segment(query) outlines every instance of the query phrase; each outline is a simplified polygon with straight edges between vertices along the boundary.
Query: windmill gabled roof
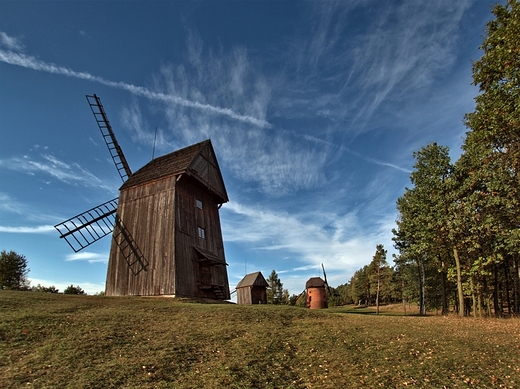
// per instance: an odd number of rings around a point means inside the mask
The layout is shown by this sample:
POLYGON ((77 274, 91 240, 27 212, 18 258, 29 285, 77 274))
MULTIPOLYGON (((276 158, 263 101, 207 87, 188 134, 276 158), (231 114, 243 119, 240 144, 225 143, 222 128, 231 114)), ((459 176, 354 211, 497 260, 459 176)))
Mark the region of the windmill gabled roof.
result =
POLYGON ((263 276, 261 272, 257 272, 248 274, 237 284, 236 288, 246 287, 251 286, 262 286, 267 288, 268 284, 263 276))
POLYGON ((309 279, 306 284, 306 288, 312 288, 321 287, 325 287, 325 281, 319 277, 313 277, 309 279))
POLYGON ((218 196, 223 203, 229 201, 216 156, 210 140, 209 139, 204 141, 184 148, 154 159, 131 175, 129 179, 121 186, 120 190, 148 183, 152 181, 174 175, 186 174, 192 176, 218 196))

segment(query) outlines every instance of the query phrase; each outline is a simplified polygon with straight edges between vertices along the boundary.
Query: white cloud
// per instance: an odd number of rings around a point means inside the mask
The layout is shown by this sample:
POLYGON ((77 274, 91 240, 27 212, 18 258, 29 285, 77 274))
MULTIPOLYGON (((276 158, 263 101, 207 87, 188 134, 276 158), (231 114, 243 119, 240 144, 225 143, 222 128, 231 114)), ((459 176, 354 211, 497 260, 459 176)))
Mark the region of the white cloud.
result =
POLYGON ((134 100, 130 107, 126 106, 122 108, 120 115, 122 124, 132 132, 132 138, 139 144, 151 147, 155 147, 158 151, 163 150, 170 152, 177 147, 171 142, 170 142, 162 129, 157 128, 157 130, 153 129, 144 119, 139 106, 136 100, 134 100))
POLYGON ((97 263, 99 262, 104 263, 108 263, 108 257, 106 253, 102 254, 100 253, 86 252, 82 251, 82 252, 70 254, 66 256, 66 261, 86 261, 90 263, 97 263))
POLYGON ((16 227, 4 226, 0 226, 0 232, 8 233, 27 234, 45 234, 53 232, 56 232, 54 226, 50 225, 44 225, 40 226, 32 227, 20 226, 16 227))
POLYGON ((339 215, 327 214, 322 210, 312 211, 299 215, 294 215, 249 207, 232 202, 222 209, 226 212, 223 217, 223 232, 225 241, 246 245, 251 250, 264 250, 267 257, 269 251, 287 252, 301 264, 295 267, 293 271, 305 269, 309 266, 318 266, 323 262, 327 269, 335 272, 347 269, 356 269, 369 262, 377 244, 381 243, 385 244, 390 231, 388 220, 382 219, 372 231, 362 231, 359 227, 359 220, 355 214, 339 215))
POLYGON ((21 41, 21 39, 19 38, 12 37, 8 35, 4 32, 0 31, 0 45, 5 47, 9 50, 18 51, 23 51, 25 48, 21 41))
MULTIPOLYGON (((464 13, 470 5, 469 0, 450 3, 406 1, 390 5, 380 5, 373 2, 323 2, 309 3, 313 10, 310 19, 281 53, 284 63, 285 73, 278 78, 279 82, 274 93, 276 97, 272 108, 276 116, 304 118, 320 116, 329 120, 331 130, 337 132, 336 124, 342 124, 341 131, 347 129, 344 135, 355 136, 364 131, 375 113, 382 114, 383 103, 391 105, 398 104, 414 95, 424 94, 428 86, 454 63, 459 29, 464 13), (351 28, 356 24, 354 12, 366 14, 364 29, 351 28)), ((393 112, 384 106, 388 121, 393 112)))
POLYGON ((37 160, 27 155, 22 158, 16 157, 8 159, 0 160, 0 167, 29 174, 41 173, 45 173, 58 180, 68 184, 100 188, 109 192, 113 192, 113 188, 110 188, 90 172, 82 168, 79 164, 75 163, 69 164, 58 159, 52 155, 42 154, 41 160, 37 160))
POLYGON ((177 105, 188 108, 192 108, 216 115, 221 115, 256 126, 264 128, 268 128, 272 125, 264 120, 252 116, 240 114, 230 109, 208 104, 193 100, 185 99, 175 95, 153 92, 147 88, 121 82, 110 81, 86 72, 79 72, 50 63, 47 63, 32 56, 17 53, 10 51, 0 50, 0 61, 6 63, 40 71, 81 79, 124 90, 138 96, 152 100, 177 105))

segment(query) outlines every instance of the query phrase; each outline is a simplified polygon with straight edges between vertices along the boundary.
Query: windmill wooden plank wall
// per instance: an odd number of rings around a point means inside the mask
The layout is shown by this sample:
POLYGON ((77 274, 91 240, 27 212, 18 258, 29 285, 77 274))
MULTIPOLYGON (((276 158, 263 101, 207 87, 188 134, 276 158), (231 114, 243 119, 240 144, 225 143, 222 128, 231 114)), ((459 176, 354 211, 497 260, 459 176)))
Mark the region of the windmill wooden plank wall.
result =
POLYGON ((229 288, 219 214, 219 207, 229 200, 211 142, 207 140, 153 160, 131 176, 121 187, 117 215, 123 226, 115 225, 107 274, 106 295, 169 295, 224 299, 230 299, 229 288), (118 233, 125 228, 142 252, 143 261, 139 261, 132 255, 126 256, 121 247, 126 235, 118 233))

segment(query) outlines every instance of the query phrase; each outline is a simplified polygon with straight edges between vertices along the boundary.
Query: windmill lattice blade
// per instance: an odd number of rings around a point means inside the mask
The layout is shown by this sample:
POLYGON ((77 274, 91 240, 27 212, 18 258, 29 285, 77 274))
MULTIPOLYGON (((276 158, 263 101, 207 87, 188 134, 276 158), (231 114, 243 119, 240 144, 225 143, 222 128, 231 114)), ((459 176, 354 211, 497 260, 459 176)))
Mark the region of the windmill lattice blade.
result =
POLYGON ((74 251, 77 252, 81 250, 112 232, 114 227, 118 200, 119 199, 115 198, 107 202, 75 216, 55 226, 60 234, 60 238, 64 238, 74 251))
POLYGON ((142 271, 148 271, 148 262, 130 233, 120 218, 116 215, 115 222, 117 228, 114 232, 113 239, 116 243, 134 275, 138 274, 142 271))
POLYGON ((85 95, 94 115, 96 121, 107 146, 114 163, 123 182, 125 182, 132 173, 124 155, 116 139, 101 102, 98 96, 94 94, 95 95, 85 95))

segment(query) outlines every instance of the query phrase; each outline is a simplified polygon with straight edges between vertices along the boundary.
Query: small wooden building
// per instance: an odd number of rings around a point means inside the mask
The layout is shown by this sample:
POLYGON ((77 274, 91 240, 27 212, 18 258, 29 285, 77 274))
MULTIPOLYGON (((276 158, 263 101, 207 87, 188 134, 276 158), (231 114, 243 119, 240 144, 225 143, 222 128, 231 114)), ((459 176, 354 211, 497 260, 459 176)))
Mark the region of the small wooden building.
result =
POLYGON ((237 295, 237 304, 267 304, 267 298, 266 289, 268 284, 260 271, 254 273, 248 274, 238 283, 236 287, 237 295))
POLYGON ((219 215, 220 206, 229 200, 211 141, 207 140, 154 159, 130 176, 120 189, 120 193, 106 280, 106 295, 112 296, 133 295, 149 296, 156 295, 166 295, 227 300, 230 296, 227 272, 219 215))
POLYGON ((328 307, 327 298, 326 284, 324 280, 319 277, 313 277, 308 280, 306 284, 306 306, 311 309, 320 309, 328 307))

